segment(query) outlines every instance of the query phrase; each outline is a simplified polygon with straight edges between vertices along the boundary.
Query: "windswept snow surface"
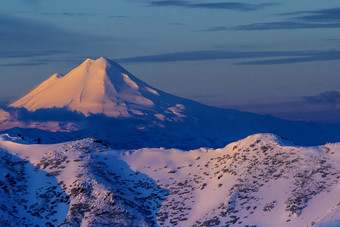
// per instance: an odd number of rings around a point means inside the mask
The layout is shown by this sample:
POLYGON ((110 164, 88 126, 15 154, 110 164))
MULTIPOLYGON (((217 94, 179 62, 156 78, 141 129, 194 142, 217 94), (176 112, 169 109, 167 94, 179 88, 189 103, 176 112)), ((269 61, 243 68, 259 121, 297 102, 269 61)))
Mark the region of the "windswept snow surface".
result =
MULTIPOLYGON (((137 150, 112 150, 99 140, 87 139, 64 143, 47 145, 32 145, 23 140, 5 135, 0 137, 0 147, 2 154, 24 162, 29 161, 38 171, 34 179, 42 179, 45 175, 38 175, 39 170, 57 178, 58 186, 67 194, 66 205, 56 199, 54 205, 65 208, 63 210, 57 209, 56 218, 62 226, 88 226, 109 225, 132 226, 262 226, 266 227, 279 226, 338 226, 340 203, 340 143, 311 147, 300 147, 272 134, 256 134, 218 149, 210 149, 202 148, 189 151, 159 148, 145 148, 137 150)), ((9 222, 13 219, 6 210, 0 208, 0 214, 4 223, 9 222)), ((22 219, 28 215, 19 212, 16 219, 33 223, 38 219, 22 219)), ((8 168, 16 165, 2 160, 0 168, 8 168)), ((11 182, 1 177, 2 188, 11 186, 11 182)), ((15 204, 17 200, 13 196, 5 199, 7 204, 15 204)), ((33 186, 32 191, 37 191, 38 186, 33 186)), ((42 215, 41 220, 46 221, 46 217, 42 215)), ((36 172, 28 171, 29 176, 36 172)), ((19 184, 28 185, 25 181, 19 184)))

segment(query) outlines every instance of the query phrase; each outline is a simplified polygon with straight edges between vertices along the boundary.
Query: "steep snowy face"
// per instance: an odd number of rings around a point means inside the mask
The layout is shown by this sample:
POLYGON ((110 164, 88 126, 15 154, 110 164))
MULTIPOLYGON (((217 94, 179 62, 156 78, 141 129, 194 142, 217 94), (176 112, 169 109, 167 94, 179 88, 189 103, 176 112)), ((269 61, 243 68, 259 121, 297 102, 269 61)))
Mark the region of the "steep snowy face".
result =
POLYGON ((48 79, 31 92, 19 100, 9 106, 16 107, 23 107, 31 111, 43 108, 66 108, 80 112, 86 115, 93 114, 104 114, 110 117, 128 117, 132 114, 141 114, 140 109, 152 109, 155 104, 151 99, 160 96, 157 91, 136 78, 120 66, 112 61, 102 57, 96 60, 88 59, 79 66, 64 76, 59 74, 55 74, 48 79))
POLYGON ((294 146, 288 141, 271 134, 255 134, 217 150, 202 148, 185 152, 175 149, 154 149, 146 148, 134 151, 127 151, 121 157, 133 170, 147 175, 152 178, 163 188, 169 190, 169 194, 164 200, 157 214, 158 226, 178 226, 182 227, 193 226, 225 226, 298 227, 317 226, 321 227, 340 226, 340 171, 339 167, 340 155, 340 143, 313 147, 302 147, 294 146))

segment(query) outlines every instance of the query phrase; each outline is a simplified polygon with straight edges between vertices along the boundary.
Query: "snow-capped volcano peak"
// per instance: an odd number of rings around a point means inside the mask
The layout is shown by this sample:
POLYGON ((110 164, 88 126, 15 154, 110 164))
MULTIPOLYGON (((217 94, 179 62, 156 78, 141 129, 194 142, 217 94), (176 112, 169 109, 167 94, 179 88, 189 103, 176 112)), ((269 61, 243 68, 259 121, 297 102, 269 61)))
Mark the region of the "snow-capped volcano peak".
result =
POLYGON ((23 107, 31 111, 43 108, 68 108, 82 113, 86 115, 91 114, 104 114, 111 117, 127 117, 139 107, 145 109, 154 107, 154 103, 149 96, 160 96, 157 91, 136 78, 119 65, 111 60, 102 57, 95 60, 89 59, 85 60, 82 64, 64 76, 60 74, 55 74, 48 79, 31 92, 11 105, 13 107, 23 107))
POLYGON ((274 133, 287 138, 301 145, 317 145, 327 142, 338 142, 340 131, 338 125, 325 125, 286 121, 268 116, 254 114, 235 110, 212 107, 189 100, 165 93, 152 87, 135 77, 117 63, 105 58, 100 58, 95 60, 89 59, 65 75, 55 74, 41 84, 27 95, 10 105, 11 107, 24 108, 33 112, 40 109, 52 108, 51 111, 44 111, 36 113, 28 113, 20 110, 9 112, 0 112, 0 118, 5 119, 0 125, 0 130, 10 129, 16 127, 33 127, 49 131, 75 131, 92 129, 90 133, 99 134, 113 142, 111 135, 115 135, 115 146, 128 146, 139 147, 152 146, 179 147, 185 149, 196 148, 200 146, 208 146, 219 147, 224 146, 226 142, 231 142, 252 134, 267 132, 274 133), (105 115, 110 119, 101 116, 77 118, 73 115, 64 115, 64 111, 54 111, 55 107, 79 112, 87 116, 94 114, 105 115), (147 140, 140 136, 140 132, 148 133, 147 140), (115 127, 106 127, 111 124, 115 127), (43 120, 40 119, 43 113, 43 120))

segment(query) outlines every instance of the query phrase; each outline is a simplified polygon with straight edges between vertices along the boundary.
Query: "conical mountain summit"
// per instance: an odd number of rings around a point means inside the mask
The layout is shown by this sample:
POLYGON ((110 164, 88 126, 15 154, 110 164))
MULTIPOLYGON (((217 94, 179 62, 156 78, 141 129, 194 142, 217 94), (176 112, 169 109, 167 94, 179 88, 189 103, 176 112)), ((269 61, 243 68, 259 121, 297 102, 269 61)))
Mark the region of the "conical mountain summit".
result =
MULTIPOLYGON (((33 122, 32 127, 39 127, 44 130, 57 131, 63 129, 64 125, 72 124, 72 130, 85 130, 83 136, 90 136, 94 133, 116 145, 126 148, 126 144, 136 147, 163 147, 195 148, 205 146, 218 147, 256 133, 273 133, 287 138, 301 145, 318 145, 327 142, 337 142, 340 137, 340 127, 336 125, 288 121, 265 115, 261 115, 229 109, 224 109, 208 106, 169 94, 154 88, 140 80, 116 63, 108 59, 102 57, 96 60, 88 59, 64 76, 56 73, 27 95, 10 105, 20 112, 22 108, 29 111, 14 116, 16 121, 24 120, 23 126, 27 128, 27 122, 32 119, 40 122, 33 122), (73 119, 80 116, 71 116, 65 119, 63 110, 79 112, 83 114, 79 120, 73 119), (46 116, 52 125, 57 124, 56 129, 50 128, 50 124, 46 125, 46 116), (54 108, 62 110, 58 112, 54 108)), ((14 114, 16 110, 11 110, 14 114)), ((11 128, 6 125, 6 129, 11 128)))
POLYGON ((55 74, 41 84, 31 92, 11 105, 13 107, 23 107, 30 111, 34 111, 38 109, 47 108, 67 108, 71 110, 80 112, 86 115, 91 114, 103 114, 110 117, 128 117, 132 114, 144 114, 138 109, 153 109, 155 105, 154 99, 158 100, 160 95, 158 91, 135 77, 119 65, 111 60, 102 57, 96 60, 87 59, 80 65, 64 76, 60 74, 55 74))

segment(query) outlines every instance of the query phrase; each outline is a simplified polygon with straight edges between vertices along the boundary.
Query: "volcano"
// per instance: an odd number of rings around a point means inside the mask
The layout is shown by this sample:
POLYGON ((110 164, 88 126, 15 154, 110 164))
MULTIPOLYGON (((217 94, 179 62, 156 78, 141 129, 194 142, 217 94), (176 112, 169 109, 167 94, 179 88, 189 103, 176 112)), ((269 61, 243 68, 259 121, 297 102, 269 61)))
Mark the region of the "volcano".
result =
POLYGON ((110 117, 128 117, 132 114, 143 114, 137 109, 152 109, 155 105, 156 100, 161 98, 158 91, 135 77, 117 64, 105 58, 102 57, 96 60, 88 59, 79 66, 64 76, 60 74, 55 74, 48 79, 31 92, 11 105, 13 107, 23 107, 30 111, 34 111, 38 109, 55 107, 60 108, 68 108, 71 110, 77 111, 86 115, 93 114, 103 114, 110 117))
MULTIPOLYGON (((340 137, 340 129, 339 125, 324 124, 288 121, 265 115, 261 115, 229 109, 222 109, 201 104, 197 102, 172 95, 152 87, 134 76, 114 61, 102 57, 95 60, 87 59, 80 65, 64 76, 60 74, 55 74, 41 84, 27 95, 10 105, 13 109, 25 109, 30 115, 43 110, 53 112, 60 109, 82 115, 82 125, 75 130, 84 131, 78 134, 76 138, 89 136, 105 138, 119 148, 158 147, 174 147, 190 149, 206 146, 217 148, 255 133, 273 133, 286 138, 301 145, 319 145, 328 142, 338 142, 340 137)), ((34 122, 33 126, 37 128, 40 123, 34 122)), ((48 130, 49 126, 45 124, 43 129, 48 130)), ((65 124, 65 122, 59 122, 58 127, 65 124)), ((46 136, 46 132, 42 132, 40 136, 46 136)), ((34 117, 36 121, 42 114, 34 117)), ((50 115, 44 112, 43 117, 50 115)), ((27 126, 27 118, 24 125, 27 126)), ((60 120, 52 120, 57 123, 60 120)), ((73 120, 68 118, 68 122, 73 120)))

